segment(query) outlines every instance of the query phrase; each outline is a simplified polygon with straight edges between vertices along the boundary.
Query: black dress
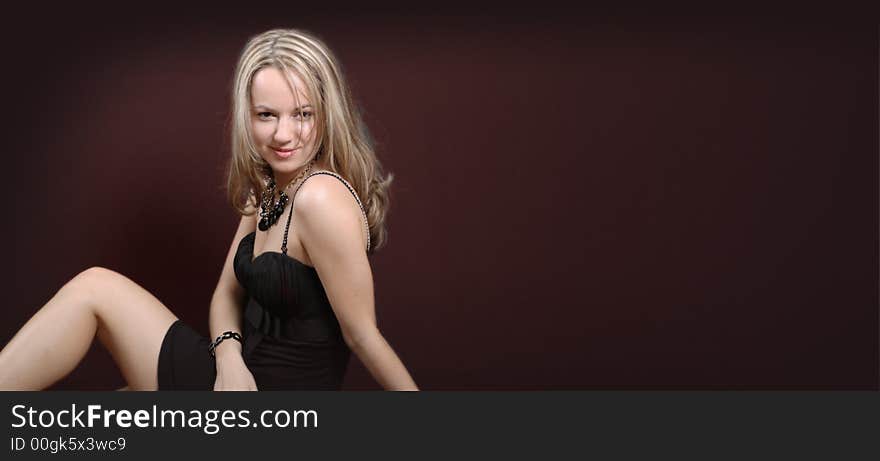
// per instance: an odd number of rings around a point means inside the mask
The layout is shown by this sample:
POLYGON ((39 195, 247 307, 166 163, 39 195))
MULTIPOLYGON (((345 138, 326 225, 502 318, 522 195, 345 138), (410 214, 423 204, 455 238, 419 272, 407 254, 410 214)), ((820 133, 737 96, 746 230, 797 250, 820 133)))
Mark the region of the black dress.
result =
MULTIPOLYGON (((255 231, 240 240, 234 259, 234 272, 239 282, 247 291, 248 301, 243 313, 243 358, 255 380, 258 390, 338 390, 341 386, 350 356, 350 351, 343 339, 340 327, 315 269, 282 252, 267 251, 253 259, 255 231)), ((161 347, 158 365, 158 390, 212 390, 216 376, 215 360, 207 350, 211 341, 178 319, 167 331, 161 347)), ((361 205, 360 201, 351 186, 336 174, 322 171, 313 173, 306 178, 319 174, 328 174, 342 181, 361 205)), ((289 231, 290 219, 288 215, 287 226, 289 231)))

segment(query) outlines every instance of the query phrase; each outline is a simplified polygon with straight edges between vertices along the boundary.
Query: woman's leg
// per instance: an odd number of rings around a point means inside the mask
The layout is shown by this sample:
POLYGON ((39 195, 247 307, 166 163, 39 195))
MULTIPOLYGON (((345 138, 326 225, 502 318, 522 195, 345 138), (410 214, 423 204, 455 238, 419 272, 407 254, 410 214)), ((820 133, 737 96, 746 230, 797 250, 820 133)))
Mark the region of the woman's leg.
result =
POLYGON ((108 269, 95 267, 82 272, 66 284, 25 324, 0 353, 0 389, 32 390, 46 388, 70 373, 82 359, 96 336, 110 352, 131 390, 156 390, 157 384, 158 356, 165 333, 177 317, 150 293, 126 277, 108 269))

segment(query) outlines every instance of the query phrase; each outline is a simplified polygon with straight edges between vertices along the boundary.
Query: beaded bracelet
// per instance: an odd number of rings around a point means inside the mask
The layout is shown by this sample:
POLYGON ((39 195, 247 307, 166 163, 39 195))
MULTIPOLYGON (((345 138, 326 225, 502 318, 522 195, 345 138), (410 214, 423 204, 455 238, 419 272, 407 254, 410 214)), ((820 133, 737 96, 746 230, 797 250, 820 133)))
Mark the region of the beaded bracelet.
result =
POLYGON ((219 336, 210 344, 208 349, 212 357, 215 357, 215 348, 223 341, 230 338, 242 342, 242 338, 240 334, 236 332, 232 331, 226 331, 219 336))

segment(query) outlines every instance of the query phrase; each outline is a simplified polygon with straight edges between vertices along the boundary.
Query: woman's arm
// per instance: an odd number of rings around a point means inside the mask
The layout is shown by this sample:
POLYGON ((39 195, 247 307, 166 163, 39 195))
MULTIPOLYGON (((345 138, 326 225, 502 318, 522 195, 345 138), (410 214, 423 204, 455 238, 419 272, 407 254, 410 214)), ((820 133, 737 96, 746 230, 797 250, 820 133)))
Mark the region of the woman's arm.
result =
POLYGON ((347 188, 333 177, 317 176, 309 180, 298 192, 294 205, 294 222, 304 246, 317 271, 342 330, 344 340, 382 387, 391 390, 418 390, 417 386, 396 354, 379 331, 376 325, 372 274, 366 254, 366 239, 360 210, 347 188))
MULTIPOLYGON (((240 240, 249 233, 255 229, 255 215, 250 216, 243 216, 230 246, 219 280, 212 297, 209 313, 209 327, 212 340, 226 331, 233 331, 242 333, 241 314, 243 305, 246 300, 246 293, 239 283, 234 273, 233 262, 240 240)), ((215 350, 217 377, 214 390, 257 390, 251 373, 247 369, 242 356, 242 345, 237 340, 224 340, 215 350)))

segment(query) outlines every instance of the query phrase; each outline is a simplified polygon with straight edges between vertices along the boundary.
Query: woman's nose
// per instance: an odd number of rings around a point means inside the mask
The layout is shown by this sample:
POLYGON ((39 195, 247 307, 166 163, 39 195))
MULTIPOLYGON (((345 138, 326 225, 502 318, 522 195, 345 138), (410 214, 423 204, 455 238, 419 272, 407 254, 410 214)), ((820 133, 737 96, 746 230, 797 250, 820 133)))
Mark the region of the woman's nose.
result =
POLYGON ((298 137, 299 133, 300 124, 296 121, 286 117, 281 117, 276 127, 274 136, 274 140, 277 144, 282 145, 289 143, 298 137))

